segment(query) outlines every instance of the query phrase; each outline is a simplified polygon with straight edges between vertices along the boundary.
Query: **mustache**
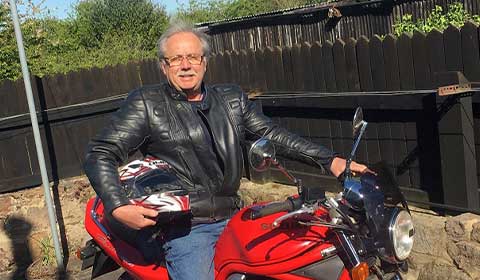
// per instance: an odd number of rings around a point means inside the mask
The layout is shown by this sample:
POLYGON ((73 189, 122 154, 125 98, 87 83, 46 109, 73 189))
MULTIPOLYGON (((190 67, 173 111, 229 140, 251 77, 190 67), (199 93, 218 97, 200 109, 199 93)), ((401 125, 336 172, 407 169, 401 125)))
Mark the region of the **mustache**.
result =
POLYGON ((187 70, 189 71, 180 71, 176 73, 177 76, 188 75, 196 75, 196 72, 192 70, 187 70))

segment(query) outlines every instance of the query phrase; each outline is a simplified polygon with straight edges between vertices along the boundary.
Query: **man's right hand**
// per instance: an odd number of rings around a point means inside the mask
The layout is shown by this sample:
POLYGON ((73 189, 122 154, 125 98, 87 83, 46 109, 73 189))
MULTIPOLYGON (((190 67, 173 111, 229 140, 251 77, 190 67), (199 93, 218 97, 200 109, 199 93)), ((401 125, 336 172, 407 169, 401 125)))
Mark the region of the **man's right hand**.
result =
POLYGON ((138 230, 146 227, 155 225, 156 223, 154 219, 158 214, 158 212, 152 209, 149 209, 141 206, 133 205, 123 205, 113 210, 112 215, 115 219, 133 229, 138 230))

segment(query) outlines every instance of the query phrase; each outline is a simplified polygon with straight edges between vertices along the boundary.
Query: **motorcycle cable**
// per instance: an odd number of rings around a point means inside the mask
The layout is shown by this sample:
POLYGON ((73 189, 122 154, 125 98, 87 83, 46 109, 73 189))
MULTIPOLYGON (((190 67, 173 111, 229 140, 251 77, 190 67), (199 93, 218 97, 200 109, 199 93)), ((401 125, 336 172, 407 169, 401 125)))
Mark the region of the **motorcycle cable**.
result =
POLYGON ((334 229, 342 230, 347 231, 354 233, 356 232, 347 226, 337 225, 325 222, 317 221, 319 222, 306 222, 298 221, 299 224, 307 226, 322 226, 334 229))
POLYGON ((355 224, 350 220, 350 217, 341 210, 340 209, 339 207, 326 205, 327 204, 323 203, 324 206, 328 208, 334 208, 337 212, 341 216, 343 221, 350 227, 350 231, 358 234, 359 233, 357 229, 356 228, 355 224))

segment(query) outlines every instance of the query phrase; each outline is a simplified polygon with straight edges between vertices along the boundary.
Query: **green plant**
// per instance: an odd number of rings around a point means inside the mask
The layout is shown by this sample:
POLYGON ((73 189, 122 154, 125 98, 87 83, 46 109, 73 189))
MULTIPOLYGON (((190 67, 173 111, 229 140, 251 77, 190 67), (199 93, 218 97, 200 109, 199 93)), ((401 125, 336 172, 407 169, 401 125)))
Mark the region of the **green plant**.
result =
POLYGON ((51 244, 51 237, 47 236, 38 241, 37 239, 38 244, 39 243, 42 260, 42 264, 45 265, 49 265, 55 262, 55 255, 54 248, 51 244))
POLYGON ((393 25, 394 33, 398 36, 403 33, 412 33, 413 31, 418 29, 418 28, 417 24, 413 21, 413 18, 411 14, 407 14, 402 16, 400 21, 399 21, 393 25))
POLYGON ((465 22, 471 20, 480 25, 480 15, 470 15, 464 8, 462 3, 456 2, 449 5, 446 13, 442 7, 437 5, 431 12, 429 16, 424 20, 415 22, 410 14, 403 15, 400 20, 396 21, 393 25, 394 34, 399 36, 403 33, 411 33, 416 30, 428 33, 434 29, 441 31, 445 30, 450 24, 460 28, 464 25, 465 22))

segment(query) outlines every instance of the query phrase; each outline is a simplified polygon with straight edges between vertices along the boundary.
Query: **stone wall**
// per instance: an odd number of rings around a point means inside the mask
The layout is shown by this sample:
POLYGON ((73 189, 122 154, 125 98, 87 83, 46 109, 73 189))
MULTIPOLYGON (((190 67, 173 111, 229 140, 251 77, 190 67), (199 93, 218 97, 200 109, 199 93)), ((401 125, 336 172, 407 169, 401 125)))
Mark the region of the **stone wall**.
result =
MULTIPOLYGON (((416 228, 416 237, 413 252, 409 260, 410 271, 405 279, 438 280, 448 279, 467 280, 480 279, 480 216, 469 214, 465 214, 453 217, 441 217, 432 212, 413 207, 413 215, 416 228)), ((55 257, 50 235, 50 230, 47 212, 43 196, 43 188, 34 188, 13 193, 0 194, 0 278, 3 279, 2 275, 16 275, 20 277, 26 272, 30 279, 51 279, 54 273, 55 257)), ((59 221, 63 221, 61 227, 66 236, 68 246, 64 246, 64 250, 68 252, 70 256, 69 269, 74 273, 81 268, 75 260, 75 251, 82 246, 89 237, 83 227, 84 212, 86 203, 94 194, 86 179, 82 176, 61 181, 54 196, 56 200, 60 202, 60 210, 59 221)), ((277 184, 256 185, 244 179, 240 192, 246 203, 279 200, 283 200, 286 196, 296 193, 296 188, 277 184)))

